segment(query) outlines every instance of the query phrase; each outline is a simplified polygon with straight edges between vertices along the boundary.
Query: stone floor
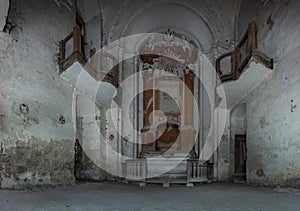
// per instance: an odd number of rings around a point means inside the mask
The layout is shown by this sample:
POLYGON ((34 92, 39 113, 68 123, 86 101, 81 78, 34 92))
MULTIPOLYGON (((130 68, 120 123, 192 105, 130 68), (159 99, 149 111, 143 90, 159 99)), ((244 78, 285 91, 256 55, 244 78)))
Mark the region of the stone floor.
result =
POLYGON ((0 190, 0 210, 85 210, 165 210, 261 210, 293 210, 300 211, 300 192, 290 189, 271 189, 241 185, 231 184, 213 184, 199 185, 194 187, 176 186, 172 186, 169 188, 164 188, 160 185, 149 185, 145 187, 140 187, 136 185, 131 185, 112 183, 100 183, 96 184, 80 184, 76 186, 68 187, 60 187, 52 189, 45 189, 26 191, 18 191, 0 190))

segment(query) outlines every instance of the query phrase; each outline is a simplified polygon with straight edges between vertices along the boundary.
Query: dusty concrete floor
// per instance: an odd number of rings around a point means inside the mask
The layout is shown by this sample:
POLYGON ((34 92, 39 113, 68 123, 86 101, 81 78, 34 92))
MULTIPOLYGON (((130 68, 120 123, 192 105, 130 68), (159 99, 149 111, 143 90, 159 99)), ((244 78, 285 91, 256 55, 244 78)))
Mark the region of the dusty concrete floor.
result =
POLYGON ((229 184, 215 184, 201 185, 190 188, 183 186, 172 186, 168 188, 153 185, 144 187, 140 187, 135 185, 131 185, 112 183, 101 183, 97 184, 82 184, 71 187, 60 187, 52 189, 25 191, 16 191, 0 190, 0 210, 83 210, 85 211, 90 210, 293 210, 300 211, 300 192, 283 191, 277 192, 272 189, 229 184))

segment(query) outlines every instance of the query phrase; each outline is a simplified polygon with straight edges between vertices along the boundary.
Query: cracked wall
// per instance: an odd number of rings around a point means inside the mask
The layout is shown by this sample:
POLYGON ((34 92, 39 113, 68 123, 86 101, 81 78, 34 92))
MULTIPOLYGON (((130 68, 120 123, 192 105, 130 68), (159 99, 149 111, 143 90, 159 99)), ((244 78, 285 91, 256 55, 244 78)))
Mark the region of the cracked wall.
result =
POLYGON ((299 66, 299 56, 300 18, 299 14, 300 2, 293 0, 287 0, 283 1, 270 1, 264 6, 260 3, 256 5, 253 1, 245 1, 240 12, 240 29, 243 30, 250 20, 257 20, 259 32, 258 37, 259 48, 270 57, 275 59, 275 69, 259 88, 253 91, 246 100, 247 106, 247 135, 248 155, 247 170, 249 182, 262 185, 267 185, 300 186, 300 146, 299 141, 300 121, 300 111, 298 107, 300 103, 300 97, 299 87, 300 83, 299 66), (256 11, 251 13, 247 11, 256 11), (250 9, 254 7, 258 9, 250 9))
POLYGON ((74 181, 73 171, 74 165, 74 142, 75 138, 72 120, 72 89, 61 80, 58 74, 57 56, 59 40, 65 37, 72 29, 73 25, 70 12, 64 8, 60 8, 52 1, 30 1, 12 0, 8 19, 15 27, 8 33, 0 33, 0 85, 1 89, 0 100, 0 137, 1 147, 0 158, 1 188, 21 188, 33 185, 47 185, 70 184, 74 181))
POLYGON ((102 107, 95 106, 95 104, 88 95, 80 93, 76 94, 77 107, 77 125, 78 129, 77 136, 79 139, 82 149, 82 157, 80 161, 80 169, 76 169, 77 173, 76 177, 79 180, 102 181, 106 179, 107 175, 104 169, 106 169, 106 153, 105 136, 106 130, 105 123, 106 117, 105 113, 106 109, 102 107))

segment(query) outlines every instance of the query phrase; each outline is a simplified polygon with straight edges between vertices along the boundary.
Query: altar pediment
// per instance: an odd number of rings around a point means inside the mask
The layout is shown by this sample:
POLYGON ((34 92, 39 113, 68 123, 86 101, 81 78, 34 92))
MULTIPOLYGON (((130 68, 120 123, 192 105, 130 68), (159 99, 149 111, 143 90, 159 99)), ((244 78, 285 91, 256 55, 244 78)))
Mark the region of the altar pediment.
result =
POLYGON ((175 32, 170 32, 169 29, 166 34, 162 36, 158 36, 152 35, 145 43, 141 49, 140 54, 143 61, 147 63, 153 64, 155 59, 160 57, 164 57, 168 58, 173 59, 185 66, 188 66, 196 62, 198 55, 198 51, 196 47, 185 37, 181 35, 176 35, 175 37, 175 32))

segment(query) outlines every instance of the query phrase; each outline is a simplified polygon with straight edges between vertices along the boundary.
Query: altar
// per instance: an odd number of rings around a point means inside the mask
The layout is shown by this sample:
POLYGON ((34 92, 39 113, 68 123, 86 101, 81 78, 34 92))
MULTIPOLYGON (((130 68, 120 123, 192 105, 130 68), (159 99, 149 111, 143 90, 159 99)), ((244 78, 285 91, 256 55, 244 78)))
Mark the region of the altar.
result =
POLYGON ((130 159, 126 161, 126 179, 130 181, 142 181, 160 183, 181 183, 200 182, 207 181, 207 164, 199 160, 199 156, 195 148, 198 134, 194 112, 197 106, 194 95, 195 81, 195 75, 189 65, 197 60, 197 52, 192 48, 186 52, 186 42, 183 40, 175 40, 172 34, 167 34, 164 40, 152 40, 146 43, 142 49, 140 57, 143 64, 142 78, 143 86, 142 106, 143 114, 143 126, 141 130, 142 138, 139 156, 137 159, 130 159))

